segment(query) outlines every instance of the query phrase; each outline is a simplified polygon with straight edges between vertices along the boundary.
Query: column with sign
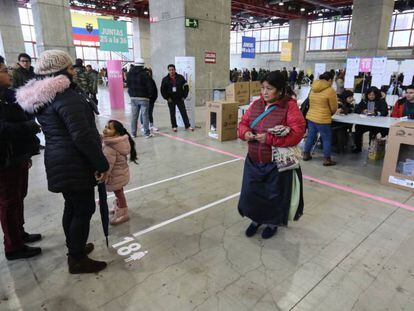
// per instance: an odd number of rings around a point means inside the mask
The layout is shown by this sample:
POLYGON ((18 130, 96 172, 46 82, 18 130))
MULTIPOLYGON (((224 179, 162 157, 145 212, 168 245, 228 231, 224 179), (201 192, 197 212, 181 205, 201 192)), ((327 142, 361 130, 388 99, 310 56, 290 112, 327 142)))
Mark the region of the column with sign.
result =
MULTIPOLYGON (((104 19, 98 19, 98 23, 100 44, 100 50, 104 51, 121 52, 128 53, 127 27, 126 22, 104 19)), ((118 109, 124 108, 124 101, 123 78, 122 65, 120 60, 112 60, 107 62, 108 78, 108 85, 111 108, 118 109)))

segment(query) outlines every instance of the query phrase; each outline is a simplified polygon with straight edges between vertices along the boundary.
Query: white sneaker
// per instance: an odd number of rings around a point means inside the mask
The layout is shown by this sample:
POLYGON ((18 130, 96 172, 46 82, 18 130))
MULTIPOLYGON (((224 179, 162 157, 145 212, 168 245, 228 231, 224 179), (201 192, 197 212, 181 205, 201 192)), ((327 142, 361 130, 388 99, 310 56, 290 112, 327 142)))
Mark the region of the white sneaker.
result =
POLYGON ((145 135, 145 139, 150 139, 148 138, 154 137, 154 134, 150 133, 151 134, 145 135))
POLYGON ((150 128, 151 131, 156 132, 160 129, 156 128, 158 127, 152 126, 150 128))

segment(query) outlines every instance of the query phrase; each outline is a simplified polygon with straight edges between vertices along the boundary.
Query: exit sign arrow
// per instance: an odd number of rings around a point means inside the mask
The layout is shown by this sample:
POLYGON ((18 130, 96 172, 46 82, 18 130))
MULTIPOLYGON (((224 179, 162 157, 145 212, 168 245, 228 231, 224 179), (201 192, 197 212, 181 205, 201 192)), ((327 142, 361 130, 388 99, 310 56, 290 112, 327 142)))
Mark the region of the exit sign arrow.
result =
POLYGON ((187 18, 185 20, 185 26, 191 28, 198 28, 199 22, 197 19, 187 18))

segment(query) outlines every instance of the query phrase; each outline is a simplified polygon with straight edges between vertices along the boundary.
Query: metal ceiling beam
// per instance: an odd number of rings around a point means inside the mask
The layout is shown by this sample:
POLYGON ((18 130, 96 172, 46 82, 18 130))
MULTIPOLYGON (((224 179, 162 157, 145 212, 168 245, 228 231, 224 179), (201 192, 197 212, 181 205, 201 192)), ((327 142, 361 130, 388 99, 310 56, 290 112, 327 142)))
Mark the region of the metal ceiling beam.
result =
POLYGON ((337 8, 330 5, 328 5, 322 2, 313 0, 302 0, 302 2, 308 3, 313 5, 318 6, 332 10, 340 12, 341 10, 337 8))
POLYGON ((260 15, 265 16, 275 16, 293 19, 302 18, 303 16, 294 13, 276 10, 274 7, 267 7, 265 6, 263 1, 254 1, 255 5, 247 1, 237 0, 232 0, 232 9, 243 10, 260 15))

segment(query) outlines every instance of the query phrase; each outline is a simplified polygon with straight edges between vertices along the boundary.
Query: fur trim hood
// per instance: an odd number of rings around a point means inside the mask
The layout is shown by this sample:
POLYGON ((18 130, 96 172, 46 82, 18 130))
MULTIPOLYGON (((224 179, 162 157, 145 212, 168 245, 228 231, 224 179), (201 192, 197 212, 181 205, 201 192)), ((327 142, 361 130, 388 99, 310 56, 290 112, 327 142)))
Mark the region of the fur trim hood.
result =
POLYGON ((48 77, 44 79, 40 80, 35 79, 31 80, 25 85, 17 89, 16 94, 16 100, 19 105, 23 108, 23 110, 31 114, 35 113, 39 109, 53 101, 58 93, 61 93, 70 87, 71 83, 68 77, 63 75, 59 75, 54 77, 48 77))
POLYGON ((108 137, 103 137, 103 146, 109 147, 115 150, 121 154, 122 155, 127 156, 131 151, 131 149, 128 135, 122 135, 124 136, 108 137))

